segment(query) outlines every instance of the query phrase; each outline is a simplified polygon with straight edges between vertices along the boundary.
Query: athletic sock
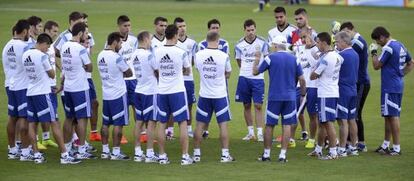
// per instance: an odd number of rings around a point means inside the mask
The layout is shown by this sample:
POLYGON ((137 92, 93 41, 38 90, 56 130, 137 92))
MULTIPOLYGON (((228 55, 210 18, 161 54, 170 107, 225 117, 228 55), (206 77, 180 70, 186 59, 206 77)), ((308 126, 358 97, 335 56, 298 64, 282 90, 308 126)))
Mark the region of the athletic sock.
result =
POLYGON ((112 150, 112 154, 115 155, 119 155, 120 153, 120 147, 113 147, 112 150))
POLYGON ((201 152, 200 148, 195 148, 193 152, 193 155, 197 155, 201 156, 201 152))
POLYGON ((103 143, 102 148, 102 152, 106 153, 110 153, 109 144, 105 144, 105 146, 103 143))
POLYGON ((286 157, 286 149, 281 149, 279 156, 279 158, 281 158, 285 159, 286 157))
POLYGON ((397 145, 393 144, 393 151, 398 152, 402 151, 400 149, 400 145, 397 145))
POLYGON ((226 156, 225 157, 229 156, 229 149, 222 149, 222 156, 226 156))
POLYGON ((254 128, 255 127, 251 126, 246 127, 248 128, 248 131, 249 135, 253 135, 251 136, 255 135, 254 132, 254 128))
POLYGON ((42 140, 46 140, 50 139, 50 133, 48 130, 47 132, 43 132, 42 136, 42 140))
POLYGON ((257 127, 257 135, 263 135, 263 128, 261 127, 257 127))
POLYGON ((389 146, 390 145, 390 141, 388 141, 384 140, 381 147, 384 149, 387 149, 389 146))
POLYGON ((269 158, 270 156, 271 149, 264 149, 263 157, 269 158))
POLYGON ((136 146, 135 149, 135 155, 139 155, 139 156, 143 154, 143 152, 141 148, 141 146, 136 146))

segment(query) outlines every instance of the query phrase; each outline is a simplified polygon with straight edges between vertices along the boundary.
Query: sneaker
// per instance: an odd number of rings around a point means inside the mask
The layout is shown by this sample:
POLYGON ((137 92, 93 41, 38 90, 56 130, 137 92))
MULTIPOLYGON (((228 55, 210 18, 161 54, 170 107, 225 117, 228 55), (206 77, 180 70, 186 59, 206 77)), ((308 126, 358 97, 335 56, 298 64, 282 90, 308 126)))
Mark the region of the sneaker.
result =
POLYGON ((330 153, 329 153, 326 155, 319 158, 322 160, 332 160, 340 158, 337 156, 339 155, 333 155, 330 153))
POLYGON ((193 159, 195 162, 200 162, 201 160, 201 155, 195 155, 194 154, 193 159))
POLYGON ((44 155, 39 155, 41 156, 35 157, 33 159, 34 163, 37 164, 41 164, 46 162, 46 159, 42 156, 44 155))
POLYGON ((134 155, 134 161, 137 162, 142 162, 146 160, 144 159, 146 159, 144 155, 143 154, 141 155, 134 155))
POLYGON ((41 144, 46 147, 48 146, 56 148, 58 148, 58 144, 54 142, 54 141, 50 139, 45 139, 47 140, 42 140, 41 144))
POLYGON ((257 137, 257 141, 259 142, 263 142, 264 140, 263 134, 258 134, 257 137))
POLYGON ((19 158, 17 153, 14 153, 9 151, 8 154, 8 159, 18 159, 19 158))
POLYGON ((254 13, 256 13, 261 11, 260 8, 256 8, 251 11, 254 13))
POLYGON ((258 158, 258 161, 266 162, 270 162, 271 161, 270 157, 264 157, 263 154, 258 158))
POLYGON ((194 136, 194 133, 191 131, 188 132, 188 137, 191 138, 195 137, 194 136))
POLYGON ((361 152, 367 152, 368 151, 367 146, 363 143, 357 143, 356 147, 357 145, 357 150, 361 152))
POLYGON ((308 139, 305 146, 306 149, 313 149, 315 146, 315 139, 308 139))
POLYGON ((102 152, 101 155, 101 159, 110 159, 110 153, 108 152, 102 152))
POLYGON ((19 160, 22 161, 34 161, 34 155, 33 154, 29 154, 25 156, 23 155, 21 155, 19 160))
POLYGON ((110 160, 122 160, 123 161, 131 159, 129 158, 130 157, 122 153, 120 153, 116 155, 112 154, 111 153, 110 160))
POLYGON ((401 149, 399 152, 395 151, 393 150, 395 149, 391 149, 388 154, 391 156, 397 156, 402 155, 401 149))
POLYGON ((231 156, 232 155, 224 156, 222 154, 220 162, 222 163, 226 163, 233 162, 236 160, 231 156))
POLYGON ((157 163, 159 159, 158 156, 154 154, 155 155, 148 157, 147 155, 145 158, 145 163, 157 163))
POLYGON ((68 155, 64 157, 60 157, 60 163, 63 164, 76 164, 81 163, 81 160, 77 159, 75 159, 75 158, 68 155))
POLYGON ((77 154, 76 154, 75 158, 78 159, 82 160, 89 159, 96 159, 97 157, 90 153, 86 152, 82 154, 81 153, 77 154))
POLYGON ((209 137, 209 132, 208 131, 204 131, 202 135, 203 138, 206 139, 209 137))
POLYGON ((37 143, 38 150, 46 150, 47 148, 47 147, 43 145, 39 140, 37 143))
POLYGON ((94 141, 98 142, 102 140, 101 135, 97 132, 91 132, 89 138, 89 139, 91 142, 94 141))
POLYGON ((124 136, 122 136, 121 140, 121 144, 127 144, 128 142, 127 138, 124 136))
POLYGON ((167 132, 166 137, 167 140, 174 140, 175 138, 172 132, 167 132))
POLYGON ((384 148, 386 149, 382 148, 382 146, 380 146, 374 151, 381 154, 385 154, 384 155, 389 153, 390 152, 388 148, 384 148))
POLYGON ((171 163, 170 162, 168 158, 169 157, 164 157, 166 158, 159 158, 158 161, 159 164, 164 165, 171 163))
POLYGON ((338 157, 347 157, 347 152, 345 151, 338 151, 338 155, 337 153, 338 157))
POLYGON ((279 158, 278 161, 280 163, 287 163, 289 161, 285 158, 279 158))
MULTIPOLYGON (((295 148, 296 146, 296 142, 294 140, 292 141, 293 140, 289 141, 288 146, 288 148, 295 148)), ((277 148, 281 148, 282 146, 283 145, 279 144, 278 143, 277 148)))
POLYGON ((266 3, 265 6, 266 8, 270 8, 271 7, 270 3, 266 3))
POLYGON ((181 165, 190 165, 196 162, 189 156, 186 157, 182 157, 181 161, 181 165))
POLYGON ((245 141, 256 140, 256 137, 253 135, 248 134, 243 138, 241 139, 245 141))
MULTIPOLYGON (((147 143, 148 137, 146 134, 142 134, 140 137, 140 142, 143 143, 147 143)), ((154 142, 155 144, 155 139, 154 142)))
POLYGON ((303 141, 308 140, 308 132, 306 131, 302 131, 301 136, 301 140, 303 141))
POLYGON ((349 156, 358 156, 359 155, 358 150, 359 149, 349 149, 351 150, 347 150, 349 151, 347 152, 349 156))
POLYGON ((307 156, 315 157, 319 158, 322 157, 322 152, 317 152, 314 150, 306 155, 309 155, 307 156))
POLYGON ((87 152, 92 153, 97 152, 97 149, 90 144, 87 144, 87 152))

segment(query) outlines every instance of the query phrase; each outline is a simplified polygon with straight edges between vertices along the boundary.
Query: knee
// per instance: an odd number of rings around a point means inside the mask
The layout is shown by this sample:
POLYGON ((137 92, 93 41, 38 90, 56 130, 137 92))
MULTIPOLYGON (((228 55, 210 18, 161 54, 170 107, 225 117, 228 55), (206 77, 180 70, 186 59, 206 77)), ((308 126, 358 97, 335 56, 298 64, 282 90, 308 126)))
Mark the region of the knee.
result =
POLYGON ((254 106, 257 111, 261 111, 262 109, 262 104, 255 104, 254 106))

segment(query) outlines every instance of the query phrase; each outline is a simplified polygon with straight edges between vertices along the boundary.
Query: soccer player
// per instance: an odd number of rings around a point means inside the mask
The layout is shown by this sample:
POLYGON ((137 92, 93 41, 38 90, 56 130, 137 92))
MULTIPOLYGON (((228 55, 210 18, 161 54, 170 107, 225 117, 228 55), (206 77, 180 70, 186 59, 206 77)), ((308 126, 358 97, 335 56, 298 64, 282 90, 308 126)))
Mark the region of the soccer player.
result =
POLYGON ((265 87, 263 74, 253 75, 253 65, 256 51, 261 53, 261 61, 268 53, 268 45, 265 39, 256 35, 256 24, 252 18, 244 21, 244 30, 245 36, 239 40, 235 47, 235 57, 240 70, 235 99, 238 102, 242 102, 244 107, 244 117, 248 130, 248 134, 241 140, 256 140, 256 137, 254 131, 253 120, 251 110, 253 101, 254 105, 255 121, 257 130, 257 141, 263 142, 263 123, 262 106, 264 98, 264 89, 265 87))
POLYGON ((286 163, 287 161, 286 153, 291 131, 291 125, 296 124, 297 121, 296 116, 296 90, 297 80, 299 80, 301 90, 302 100, 306 93, 306 84, 301 65, 296 62, 296 57, 286 51, 287 47, 286 45, 287 39, 281 35, 273 39, 272 44, 272 48, 276 51, 265 58, 259 65, 260 57, 261 52, 256 52, 253 67, 253 74, 257 75, 267 70, 269 71, 269 90, 268 103, 266 113, 266 127, 264 145, 264 153, 259 159, 259 161, 270 161, 270 151, 272 144, 273 131, 274 126, 278 124, 279 117, 282 117, 282 133, 283 137, 282 141, 282 145, 278 160, 281 163, 286 163))
POLYGON ((358 140, 357 147, 358 151, 366 152, 368 150, 365 141, 364 129, 363 118, 362 113, 363 115, 363 108, 370 89, 370 78, 368 72, 368 46, 364 38, 355 30, 354 25, 350 22, 344 22, 340 27, 340 31, 345 31, 349 33, 353 38, 352 43, 353 43, 352 48, 358 53, 359 57, 358 79, 357 84, 357 104, 356 121, 358 129, 358 140))
POLYGON ((315 80, 310 80, 310 74, 316 67, 319 57, 318 58, 319 51, 317 47, 315 42, 311 36, 311 32, 307 31, 301 31, 301 41, 303 41, 305 45, 305 49, 302 50, 297 56, 297 61, 301 64, 305 79, 306 83, 306 107, 309 117, 309 138, 306 143, 305 148, 311 149, 314 148, 318 124, 318 116, 317 93, 317 84, 315 80))
POLYGON ((8 99, 8 122, 7 126, 8 144, 8 159, 19 159, 19 146, 16 142, 16 132, 20 132, 21 141, 22 155, 20 159, 26 160, 31 160, 29 144, 30 146, 30 141, 28 137, 26 117, 27 119, 27 101, 26 94, 28 81, 21 61, 23 53, 29 49, 29 47, 26 42, 29 37, 29 33, 30 25, 28 21, 23 19, 17 21, 13 28, 13 38, 3 47, 2 58, 3 68, 5 75, 5 86, 8 99))
POLYGON ((47 162, 43 155, 38 150, 36 138, 36 130, 39 122, 49 122, 52 127, 53 134, 58 143, 61 154, 60 160, 61 164, 76 164, 81 162, 81 161, 70 156, 65 147, 63 141, 63 137, 59 122, 57 121, 56 116, 57 107, 53 105, 57 105, 56 99, 52 100, 51 95, 50 78, 55 78, 55 72, 50 64, 49 57, 47 52, 53 39, 48 35, 43 33, 37 37, 37 42, 34 48, 25 52, 22 57, 22 61, 26 74, 24 75, 28 78, 27 101, 27 110, 29 125, 29 135, 31 140, 33 152, 33 161, 37 164, 47 162))
POLYGON ((400 118, 401 104, 404 84, 403 77, 409 73, 414 67, 414 61, 409 53, 403 44, 391 38, 390 33, 383 27, 376 27, 371 34, 371 38, 379 45, 373 44, 370 46, 370 50, 372 58, 372 63, 375 70, 381 69, 381 109, 385 122, 385 128, 384 141, 375 151, 382 154, 388 154, 394 156, 402 154, 400 146, 400 118), (382 46, 382 53, 378 58, 377 53, 378 45, 382 46), (389 149, 391 136, 393 140, 393 148, 389 149))
POLYGON ((29 41, 28 39, 27 43, 31 49, 32 48, 35 46, 37 37, 39 35, 42 33, 43 29, 42 19, 39 17, 35 16, 31 16, 27 19, 30 25, 29 36, 29 41))
POLYGON ((167 26, 165 33, 167 41, 165 45, 156 49, 154 54, 157 68, 159 73, 158 92, 157 101, 158 111, 157 118, 160 122, 158 134, 159 152, 159 164, 169 164, 169 160, 165 151, 165 133, 166 123, 169 119, 172 115, 174 122, 179 123, 180 135, 180 139, 182 154, 181 165, 188 165, 193 163, 193 162, 188 153, 188 142, 187 121, 189 118, 188 108, 184 83, 183 74, 188 76, 191 66, 187 52, 175 46, 178 40, 178 28, 173 24, 167 26))
POLYGON ((342 31, 335 34, 335 40, 336 48, 340 51, 339 53, 344 60, 341 66, 339 74, 339 96, 337 108, 337 116, 339 127, 339 140, 338 157, 346 157, 348 153, 354 156, 358 155, 358 152, 356 148, 357 136, 357 125, 355 120, 356 110, 357 88, 356 89, 358 75, 359 61, 359 57, 355 50, 352 49, 352 38, 346 31, 342 31), (346 148, 346 144, 348 136, 350 137, 349 152, 347 152, 346 148))
POLYGON ((87 159, 96 158, 95 156, 87 152, 88 144, 85 144, 87 120, 91 115, 89 88, 86 72, 92 72, 92 65, 86 48, 80 44, 83 40, 84 42, 88 35, 87 27, 85 23, 81 22, 74 25, 71 31, 72 39, 61 46, 61 55, 62 67, 64 75, 63 79, 64 83, 66 117, 67 117, 64 124, 64 137, 65 145, 68 150, 71 149, 72 143, 71 144, 72 130, 72 123, 76 120, 78 124, 77 126, 79 139, 79 154, 75 156, 79 159, 87 159))
MULTIPOLYGON (((134 100, 136 100, 135 95, 135 89, 137 85, 137 80, 135 74, 133 63, 133 61, 131 58, 132 53, 135 51, 138 45, 137 38, 129 32, 131 32, 131 23, 129 17, 125 15, 122 15, 118 17, 117 22, 119 33, 123 36, 122 41, 122 46, 118 53, 120 54, 123 59, 129 66, 132 71, 132 75, 128 77, 124 77, 125 82, 127 87, 127 100, 128 106, 131 106, 133 111, 133 117, 135 118, 134 100)), ((129 143, 128 142, 127 138, 123 135, 121 141, 122 145, 123 144, 129 143)))
POLYGON ((317 68, 311 74, 310 80, 318 80, 317 82, 318 90, 317 88, 319 118, 318 141, 317 145, 315 147, 314 151, 308 154, 310 156, 316 156, 321 159, 325 160, 338 159, 336 144, 337 138, 335 128, 333 123, 336 119, 337 110, 337 105, 339 94, 338 82, 340 69, 344 59, 337 53, 331 49, 331 36, 326 32, 318 33, 316 42, 318 48, 321 53, 317 68), (322 156, 322 149, 326 136, 329 141, 329 152, 326 156, 322 156))
POLYGON ((253 8, 253 12, 255 12, 255 13, 263 11, 264 7, 265 7, 269 8, 270 6, 270 0, 259 0, 259 7, 254 9, 253 8))
MULTIPOLYGON (((174 19, 174 23, 178 28, 178 33, 179 37, 176 45, 186 51, 188 53, 192 66, 194 63, 194 58, 196 53, 198 49, 198 46, 196 41, 187 36, 186 23, 181 17, 178 17, 174 19)), ((188 104, 189 114, 190 119, 188 120, 187 124, 187 128, 189 137, 193 138, 193 133, 191 124, 192 122, 192 109, 193 105, 196 101, 194 86, 194 80, 192 72, 192 69, 190 69, 190 73, 188 76, 184 75, 184 82, 186 90, 188 104)))
POLYGON ((156 70, 156 65, 155 58, 151 50, 151 34, 147 31, 143 31, 138 34, 137 38, 139 47, 131 56, 137 79, 137 85, 135 91, 135 103, 136 121, 134 133, 135 137, 135 152, 134 161, 139 162, 145 161, 145 163, 151 163, 158 162, 158 157, 154 152, 154 148, 153 148, 155 128, 157 119, 157 95, 158 91, 157 78, 158 74, 156 70), (146 156, 141 149, 140 139, 143 135, 141 129, 145 124, 147 124, 146 134, 147 136, 146 156))
POLYGON ((105 49, 99 53, 97 60, 97 64, 102 82, 103 102, 102 114, 103 120, 101 132, 102 136, 102 146, 103 148, 101 156, 102 159, 119 160, 129 160, 129 157, 121 152, 120 144, 123 126, 128 125, 129 121, 127 99, 126 95, 127 93, 126 84, 123 79, 132 75, 132 72, 129 66, 118 53, 122 45, 122 36, 119 32, 115 32, 108 35, 107 40, 107 45, 105 49), (109 127, 113 124, 113 145, 112 152, 110 155, 109 143, 108 145, 109 133, 109 127))
POLYGON ((80 22, 84 22, 83 15, 82 13, 75 11, 69 14, 69 28, 60 34, 56 41, 54 43, 55 52, 57 57, 60 57, 60 53, 62 45, 68 41, 69 41, 72 39, 72 35, 71 33, 72 29, 75 24, 80 22))
POLYGON ((229 154, 229 143, 228 126, 227 122, 231 119, 230 107, 227 92, 226 79, 229 78, 231 71, 231 66, 228 54, 218 50, 219 40, 219 34, 216 32, 208 32, 206 39, 208 43, 207 48, 197 53, 195 61, 196 67, 200 74, 200 82, 199 101, 197 107, 197 111, 196 118, 197 122, 194 143, 194 161, 198 162, 201 161, 201 149, 200 151, 203 130, 206 124, 210 122, 213 112, 215 113, 220 132, 220 141, 222 150, 220 162, 224 163, 236 160, 229 154))
POLYGON ((276 27, 275 27, 268 31, 268 42, 272 42, 273 39, 278 36, 284 36, 287 40, 292 33, 294 31, 298 28, 292 25, 287 22, 286 11, 284 7, 279 7, 281 6, 274 8, 274 15, 276 22, 276 27))
POLYGON ((161 47, 166 44, 165 33, 168 21, 166 18, 162 17, 156 17, 154 20, 155 32, 151 40, 151 48, 153 52, 156 48, 161 47))

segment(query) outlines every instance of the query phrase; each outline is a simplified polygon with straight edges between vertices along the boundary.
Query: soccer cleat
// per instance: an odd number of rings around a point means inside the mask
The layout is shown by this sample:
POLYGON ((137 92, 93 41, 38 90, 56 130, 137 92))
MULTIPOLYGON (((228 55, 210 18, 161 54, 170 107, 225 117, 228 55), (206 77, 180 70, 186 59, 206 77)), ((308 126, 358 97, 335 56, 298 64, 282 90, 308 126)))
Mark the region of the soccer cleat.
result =
POLYGON ((313 149, 315 146, 315 139, 308 139, 306 143, 305 148, 309 149, 313 149))
POLYGON ((9 151, 8 154, 8 159, 18 159, 19 158, 17 153, 14 153, 9 151))
POLYGON ((82 154, 81 153, 77 154, 75 158, 78 159, 82 160, 89 159, 96 159, 97 157, 90 153, 86 152, 82 154))
POLYGON ((264 140, 263 134, 258 134, 257 137, 257 141, 259 142, 263 142, 264 140))
POLYGON ((41 150, 46 150, 47 149, 46 146, 45 146, 39 141, 38 140, 37 145, 38 149, 41 150))
POLYGON ((46 147, 49 146, 53 147, 58 148, 58 146, 54 141, 50 139, 45 139, 47 140, 42 140, 42 145, 46 147))
POLYGON ((338 151, 338 157, 347 157, 347 152, 345 151, 338 151))
POLYGON ((374 151, 381 154, 385 154, 384 155, 389 153, 390 152, 388 148, 384 148, 386 149, 382 148, 382 146, 380 146, 374 151))
POLYGON ((110 160, 118 160, 125 161, 130 159, 129 156, 126 155, 122 153, 120 153, 116 155, 112 154, 111 153, 110 160))
POLYGON ((166 158, 159 158, 158 163, 162 165, 165 165, 170 163, 169 159, 167 158, 169 157, 164 157, 166 158))
POLYGON ((33 154, 29 154, 27 155, 21 155, 19 160, 22 161, 34 161, 34 155, 33 154))
POLYGON ((322 160, 332 160, 340 158, 337 156, 339 155, 333 155, 330 153, 329 153, 326 155, 319 158, 322 160))
POLYGON ((395 151, 393 150, 395 149, 391 149, 388 154, 391 156, 397 156, 402 155, 402 153, 400 150, 399 152, 395 151))
POLYGON ((189 156, 186 157, 182 157, 181 161, 181 165, 190 165, 196 162, 189 156))
POLYGON ((34 157, 33 160, 35 164, 41 164, 46 162, 46 159, 42 156, 44 155, 39 155, 41 156, 34 157))
POLYGON ((188 132, 188 137, 191 138, 195 137, 194 136, 194 133, 191 131, 188 132))
POLYGON ((90 144, 87 144, 87 152, 92 153, 97 152, 97 149, 90 144))
POLYGON ((270 3, 266 3, 265 6, 266 8, 270 8, 271 7, 270 3))
POLYGON ((142 153, 142 155, 134 155, 134 161, 137 162, 141 162, 145 161, 145 157, 142 153))
POLYGON ((306 131, 302 131, 301 135, 302 134, 301 140, 303 141, 308 140, 308 132, 306 131))
POLYGON ((195 155, 194 154, 193 159, 195 162, 200 162, 201 160, 201 155, 195 155))
POLYGON ((77 159, 75 159, 75 158, 68 155, 64 156, 66 157, 61 157, 60 159, 60 163, 63 164, 76 164, 81 163, 81 160, 77 159))
MULTIPOLYGON (((296 146, 296 142, 294 140, 290 140, 288 144, 288 148, 295 148, 296 146)), ((281 148, 282 146, 283 145, 279 144, 278 143, 277 148, 281 148)))
POLYGON ((202 135, 203 138, 206 139, 209 137, 209 132, 208 131, 204 131, 202 135))
POLYGON ((248 134, 243 138, 241 139, 245 141, 256 140, 256 137, 253 135, 248 134))
POLYGON ((93 142, 91 141, 96 141, 97 142, 102 140, 101 135, 97 132, 91 132, 89 138, 90 141, 93 142))
POLYGON ((121 140, 121 144, 127 144, 128 142, 127 138, 124 136, 122 136, 121 140))
POLYGON ((106 152, 102 152, 101 155, 101 159, 110 159, 110 153, 106 152))
POLYGON ((322 152, 318 152, 314 150, 306 155, 309 155, 307 156, 315 157, 319 158, 322 157, 322 152))
POLYGON ((264 157, 263 154, 258 158, 258 161, 266 162, 270 162, 271 161, 270 157, 264 157))
POLYGON ((226 163, 233 162, 236 160, 230 155, 228 155, 226 156, 222 155, 221 158, 220 162, 222 163, 226 163))
POLYGON ((367 152, 368 151, 367 146, 363 143, 357 143, 356 147, 357 145, 357 150, 361 152, 367 152))
POLYGON ((251 11, 254 13, 256 13, 261 11, 260 8, 256 8, 251 11))
POLYGON ((280 163, 287 163, 289 161, 285 158, 279 158, 278 161, 280 163))
POLYGON ((158 156, 154 154, 155 155, 148 157, 147 155, 145 158, 145 163, 157 163, 159 159, 158 156))
POLYGON ((347 152, 349 156, 358 156, 359 154, 357 149, 349 149, 351 150, 347 150, 349 151, 347 152))
POLYGON ((175 138, 173 134, 173 133, 168 131, 166 135, 166 139, 169 140, 174 140, 175 138))

